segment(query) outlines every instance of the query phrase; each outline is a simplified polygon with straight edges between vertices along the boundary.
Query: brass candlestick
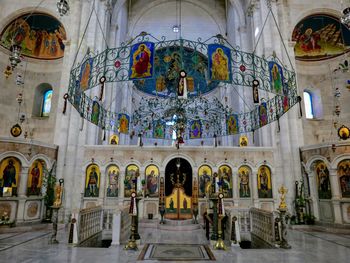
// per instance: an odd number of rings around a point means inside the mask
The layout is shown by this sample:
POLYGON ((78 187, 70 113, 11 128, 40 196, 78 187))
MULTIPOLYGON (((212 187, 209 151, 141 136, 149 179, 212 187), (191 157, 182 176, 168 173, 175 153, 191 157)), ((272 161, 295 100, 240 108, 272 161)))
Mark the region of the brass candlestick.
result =
MULTIPOLYGON (((225 213, 221 207, 218 212, 218 238, 214 246, 214 249, 221 250, 226 250, 226 247, 222 238, 223 231, 222 230, 222 219, 223 219, 225 215, 223 214, 225 213)), ((223 193, 220 193, 218 197, 219 197, 219 209, 222 204, 222 200, 224 196, 223 193)))

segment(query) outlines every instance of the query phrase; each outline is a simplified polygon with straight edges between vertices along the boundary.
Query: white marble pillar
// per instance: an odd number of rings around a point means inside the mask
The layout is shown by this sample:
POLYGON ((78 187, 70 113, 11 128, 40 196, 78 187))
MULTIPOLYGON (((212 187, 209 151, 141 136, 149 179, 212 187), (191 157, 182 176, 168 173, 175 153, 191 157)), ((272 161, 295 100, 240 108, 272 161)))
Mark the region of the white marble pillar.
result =
POLYGON ((29 167, 25 166, 22 166, 21 169, 19 176, 19 182, 17 182, 17 193, 18 197, 26 197, 27 195, 28 176, 29 171, 29 167))
POLYGON ((340 201, 341 197, 342 197, 340 192, 339 181, 337 173, 337 169, 330 169, 329 172, 330 176, 330 180, 332 195, 332 201, 334 216, 334 223, 338 223, 339 224, 343 223, 342 216, 341 205, 340 201))
POLYGON ((258 169, 253 169, 252 171, 251 182, 252 180, 251 189, 251 193, 253 201, 254 207, 259 208, 258 188, 258 183, 257 179, 258 169))
POLYGON ((309 179, 310 195, 311 200, 312 204, 312 208, 314 216, 318 219, 320 219, 319 204, 318 191, 316 181, 316 177, 315 170, 307 170, 305 171, 309 179))

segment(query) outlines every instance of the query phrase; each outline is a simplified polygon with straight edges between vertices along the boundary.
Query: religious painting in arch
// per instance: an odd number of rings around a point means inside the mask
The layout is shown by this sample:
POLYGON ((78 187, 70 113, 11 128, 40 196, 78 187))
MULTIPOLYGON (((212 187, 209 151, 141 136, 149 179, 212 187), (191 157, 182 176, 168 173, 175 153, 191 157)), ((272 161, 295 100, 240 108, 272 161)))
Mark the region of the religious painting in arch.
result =
POLYGON ((197 139, 202 137, 202 124, 200 120, 193 120, 191 121, 190 122, 190 129, 189 134, 190 139, 197 139))
POLYGON ((250 166, 244 165, 238 169, 239 188, 239 194, 240 198, 247 198, 251 197, 250 184, 250 180, 252 173, 250 166))
POLYGON ((28 196, 33 195, 41 195, 41 191, 43 175, 43 171, 45 163, 41 160, 35 160, 31 166, 28 171, 27 193, 28 196))
POLYGON ((339 178, 340 188, 341 193, 343 198, 349 198, 350 196, 350 160, 342 160, 338 165, 337 173, 339 178))
POLYGON ((295 27, 292 34, 292 41, 296 42, 294 49, 296 59, 302 61, 318 61, 335 57, 343 54, 349 51, 350 47, 350 30, 345 25, 340 22, 339 18, 333 16, 328 14, 313 14, 301 20, 295 27))
POLYGON ((209 191, 211 191, 212 181, 212 170, 210 166, 206 165, 203 165, 199 167, 198 172, 199 183, 198 192, 198 197, 201 198, 207 197, 206 194, 209 191), (206 189, 209 188, 211 189, 206 189))
POLYGON ((224 195, 224 198, 232 198, 232 189, 233 191, 232 182, 232 172, 231 168, 227 165, 223 165, 219 167, 218 174, 218 183, 220 188, 221 188, 224 195))
POLYGON ((146 197, 158 197, 159 192, 158 187, 159 170, 157 166, 155 165, 150 165, 146 167, 145 174, 146 181, 145 194, 146 197))
POLYGON ((93 58, 89 58, 85 60, 81 66, 80 70, 79 81, 79 86, 81 91, 84 91, 89 88, 90 81, 93 67, 93 58))
POLYGON ((132 192, 137 190, 137 181, 140 174, 138 166, 133 164, 131 164, 126 167, 126 169, 124 183, 124 197, 131 197, 131 194, 132 192))
POLYGON ((110 165, 107 170, 107 192, 106 196, 109 197, 118 197, 119 184, 120 170, 118 166, 113 164, 114 165, 110 165))
POLYGON ((269 66, 270 82, 272 89, 273 90, 277 93, 281 93, 282 91, 283 86, 284 82, 283 70, 281 66, 277 63, 273 61, 269 61, 268 64, 269 66))
POLYGON ((258 192, 258 197, 261 198, 272 198, 272 188, 271 175, 271 171, 269 167, 265 165, 263 165, 259 167, 257 176, 258 192))
POLYGON ((118 115, 119 129, 119 133, 128 134, 129 132, 129 128, 130 118, 127 114, 121 113, 119 114, 118 115))
POLYGON ((326 164, 322 161, 317 161, 315 164, 315 172, 319 199, 331 199, 332 197, 330 181, 329 175, 329 171, 326 164))
POLYGON ((8 24, 2 32, 0 36, 0 44, 9 50, 13 44, 21 47, 21 54, 32 58, 48 60, 61 58, 64 56, 65 46, 64 42, 66 39, 66 32, 62 24, 54 17, 50 15, 42 13, 35 13, 31 14, 27 13, 15 19, 8 24))
POLYGON ((154 43, 150 42, 141 42, 143 43, 138 43, 132 46, 131 48, 130 55, 130 59, 129 78, 130 80, 137 79, 153 78, 154 60, 154 43))
POLYGON ((231 50, 227 47, 222 45, 216 44, 209 44, 208 47, 208 52, 209 64, 208 62, 209 70, 209 79, 213 81, 231 82, 232 80, 231 63, 231 50))
POLYGON ((87 197, 99 197, 100 179, 101 176, 99 166, 95 164, 92 164, 87 167, 86 171, 85 190, 84 196, 87 197))
POLYGON ((110 136, 109 143, 111 145, 118 145, 119 143, 119 136, 116 134, 114 134, 110 136))
POLYGON ((232 135, 237 134, 239 130, 238 121, 238 115, 234 114, 231 114, 231 116, 230 114, 226 120, 227 134, 228 135, 232 135))
POLYGON ((19 177, 21 169, 21 164, 19 160, 17 158, 13 157, 9 157, 4 159, 3 159, 0 164, 0 196, 17 196, 17 192, 19 181, 19 177))

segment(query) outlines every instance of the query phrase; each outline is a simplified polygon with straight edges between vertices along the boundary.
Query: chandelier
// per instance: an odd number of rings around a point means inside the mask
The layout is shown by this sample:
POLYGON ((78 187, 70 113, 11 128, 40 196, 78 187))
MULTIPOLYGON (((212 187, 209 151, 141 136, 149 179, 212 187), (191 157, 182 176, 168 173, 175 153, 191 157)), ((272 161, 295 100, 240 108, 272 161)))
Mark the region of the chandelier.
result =
MULTIPOLYGON (((214 138, 242 133, 252 132, 272 122, 277 121, 292 107, 301 101, 297 91, 295 72, 289 69, 274 55, 270 57, 260 57, 253 53, 244 52, 237 48, 232 47, 222 36, 215 36, 205 41, 199 39, 195 41, 183 39, 166 40, 164 37, 160 40, 145 32, 142 33, 127 43, 115 48, 109 48, 94 56, 90 53, 86 54, 82 61, 72 68, 67 98, 80 114, 84 118, 103 129, 132 136, 136 134, 149 138, 172 140, 175 131, 177 138, 184 139, 214 138), (100 87, 102 95, 104 83, 126 82, 139 92, 132 99, 131 112, 122 111, 117 112, 104 108, 101 97, 89 98, 87 90, 100 87), (263 91, 250 105, 245 112, 239 112, 231 108, 231 104, 227 103, 227 98, 220 95, 219 89, 234 90, 237 86, 252 89, 252 97, 258 94, 258 90, 263 91), (209 70, 216 58, 220 59, 220 55, 227 60, 226 74, 209 70), (188 96, 180 98, 178 91, 179 80, 185 79, 188 96), (142 69, 142 63, 135 67, 134 60, 142 55, 149 65, 142 69), (186 72, 185 77, 181 76, 180 72, 186 72), (262 94, 267 94, 264 99, 262 94)), ((246 98, 241 97, 244 103, 246 98)))
POLYGON ((12 69, 16 68, 17 66, 21 61, 21 47, 17 45, 12 45, 11 48, 11 54, 9 58, 12 69))
POLYGON ((345 25, 350 29, 350 7, 348 7, 343 10, 343 15, 341 17, 341 22, 345 25))

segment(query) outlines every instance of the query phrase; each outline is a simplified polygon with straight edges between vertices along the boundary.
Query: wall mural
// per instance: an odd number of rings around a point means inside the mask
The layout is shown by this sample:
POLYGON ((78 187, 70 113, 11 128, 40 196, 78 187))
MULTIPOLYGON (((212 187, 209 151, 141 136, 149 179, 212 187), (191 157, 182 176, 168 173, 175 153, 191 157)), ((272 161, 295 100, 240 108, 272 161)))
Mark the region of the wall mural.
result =
POLYGON ((0 196, 17 196, 17 191, 19 180, 19 176, 21 169, 21 165, 18 159, 17 159, 13 157, 8 157, 10 158, 3 159, 0 164, 0 196))
POLYGON ((212 169, 207 165, 202 165, 198 170, 199 186, 198 190, 199 192, 198 196, 199 198, 203 198, 206 197, 206 189, 211 183, 212 173, 212 169))
POLYGON ((145 171, 146 181, 146 191, 145 195, 151 197, 158 197, 158 186, 159 170, 157 166, 153 165, 148 165, 145 171))
POLYGON ((219 180, 219 184, 221 188, 222 186, 223 193, 225 198, 232 198, 232 171, 230 167, 226 165, 221 165, 218 172, 219 180))
POLYGON ((305 18, 298 23, 294 29, 291 40, 296 41, 295 50, 296 59, 303 61, 316 61, 330 58, 346 53, 350 48, 350 31, 340 22, 338 18, 325 14, 315 14, 305 18))
POLYGON ((119 182, 119 178, 120 172, 119 167, 115 165, 110 165, 112 166, 109 166, 107 171, 108 177, 107 175, 108 180, 107 187, 107 197, 118 197, 119 182))
POLYGON ((238 169, 239 187, 239 196, 242 198, 248 198, 251 196, 250 189, 250 178, 252 173, 250 168, 247 166, 242 166, 238 169))
POLYGON ((338 164, 338 175, 340 184, 340 188, 342 196, 347 198, 350 197, 350 160, 344 160, 338 164))
POLYGON ((318 191, 319 199, 331 199, 332 196, 331 189, 330 181, 329 176, 329 171, 326 164, 322 161, 318 161, 315 166, 316 178, 318 191))
POLYGON ((87 197, 97 197, 99 196, 100 176, 101 175, 100 172, 99 166, 95 165, 97 164, 92 164, 87 167, 86 172, 85 192, 84 196, 87 197))
POLYGON ((43 173, 43 165, 42 161, 38 160, 36 160, 32 165, 28 171, 27 193, 28 196, 33 195, 39 195, 41 194, 41 190, 43 173))
POLYGON ((124 197, 131 197, 131 194, 132 190, 136 190, 137 188, 137 179, 139 176, 140 175, 138 166, 132 164, 132 165, 127 166, 125 175, 124 184, 124 197))
POLYGON ((66 32, 61 23, 55 18, 49 15, 41 13, 36 13, 32 14, 26 14, 14 20, 7 25, 0 35, 0 42, 2 46, 8 49, 14 44, 19 45, 22 49, 21 51, 22 55, 39 59, 58 59, 63 57, 65 48, 64 40, 66 40, 66 32))
POLYGON ((257 178, 258 186, 258 197, 261 198, 272 198, 272 189, 271 176, 271 172, 270 168, 264 165, 263 165, 259 167, 257 178))

